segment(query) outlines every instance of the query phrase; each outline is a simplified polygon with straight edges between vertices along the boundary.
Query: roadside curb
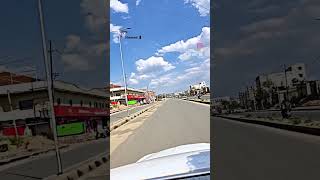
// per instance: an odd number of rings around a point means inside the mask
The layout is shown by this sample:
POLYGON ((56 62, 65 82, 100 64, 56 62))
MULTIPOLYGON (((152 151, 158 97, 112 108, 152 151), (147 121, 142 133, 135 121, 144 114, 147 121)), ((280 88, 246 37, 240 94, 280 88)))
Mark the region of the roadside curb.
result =
MULTIPOLYGON (((0 160, 0 165, 4 165, 10 163, 20 160, 26 159, 32 156, 34 156, 42 154, 55 150, 55 148, 49 148, 51 149, 37 151, 35 152, 30 153, 26 155, 22 155, 20 156, 14 157, 4 160, 0 160)), ((63 149, 67 147, 69 147, 69 145, 61 145, 63 146, 59 147, 59 149, 63 149)))
POLYGON ((184 100, 189 101, 196 102, 206 104, 210 104, 210 101, 204 101, 203 99, 199 100, 195 99, 186 99, 184 100))
POLYGON ((76 180, 91 172, 97 168, 108 162, 109 158, 110 159, 106 152, 105 155, 99 156, 100 157, 95 157, 93 160, 87 161, 82 162, 77 165, 77 168, 73 168, 70 170, 60 175, 52 175, 48 177, 44 178, 44 180, 76 180))
POLYGON ((155 107, 157 105, 156 103, 142 110, 132 114, 128 117, 126 117, 114 123, 110 126, 110 132, 115 129, 123 125, 133 119, 139 116, 145 112, 155 107))
MULTIPOLYGON (((294 108, 290 110, 293 111, 320 111, 320 108, 296 108, 296 109, 294 108)), ((278 109, 267 109, 265 110, 250 111, 247 112, 279 112, 282 110, 278 109)))
POLYGON ((242 122, 254 124, 262 125, 276 128, 281 129, 298 132, 308 134, 320 136, 320 128, 315 128, 302 126, 298 126, 286 124, 276 123, 265 121, 254 120, 245 118, 230 117, 228 116, 216 115, 216 117, 224 118, 227 119, 242 122))
MULTIPOLYGON (((118 110, 111 112, 110 111, 110 115, 115 114, 113 113, 123 112, 127 110, 128 109, 121 109, 123 110, 118 110)), ((131 108, 136 108, 140 106, 134 106, 136 107, 131 107, 129 110, 133 109, 131 108)))

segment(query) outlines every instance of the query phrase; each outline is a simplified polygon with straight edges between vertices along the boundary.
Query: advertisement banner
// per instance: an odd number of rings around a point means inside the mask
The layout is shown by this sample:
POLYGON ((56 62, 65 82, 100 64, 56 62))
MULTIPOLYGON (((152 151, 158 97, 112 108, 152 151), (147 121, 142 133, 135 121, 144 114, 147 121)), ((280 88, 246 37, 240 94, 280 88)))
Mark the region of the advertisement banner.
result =
POLYGON ((128 105, 133 105, 137 103, 137 101, 135 100, 130 100, 129 102, 128 100, 128 105))
POLYGON ((85 132, 85 126, 84 122, 74 122, 76 123, 71 123, 67 124, 57 125, 57 133, 59 137, 73 135, 81 134, 85 132))

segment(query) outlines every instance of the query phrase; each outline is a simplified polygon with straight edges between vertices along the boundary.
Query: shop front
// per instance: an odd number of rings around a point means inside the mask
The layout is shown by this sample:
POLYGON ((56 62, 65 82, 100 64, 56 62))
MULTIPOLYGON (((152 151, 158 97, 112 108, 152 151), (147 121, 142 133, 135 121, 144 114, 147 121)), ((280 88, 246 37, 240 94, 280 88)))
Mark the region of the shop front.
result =
POLYGON ((133 105, 138 103, 142 104, 145 103, 145 96, 141 95, 130 95, 126 96, 128 97, 128 103, 129 105, 133 105))
POLYGON ((102 129, 108 128, 108 123, 107 121, 108 117, 108 113, 106 109, 93 108, 85 107, 60 106, 59 106, 54 107, 57 124, 57 132, 59 137, 72 135, 76 135, 89 133, 93 133, 97 132, 99 128, 102 129))

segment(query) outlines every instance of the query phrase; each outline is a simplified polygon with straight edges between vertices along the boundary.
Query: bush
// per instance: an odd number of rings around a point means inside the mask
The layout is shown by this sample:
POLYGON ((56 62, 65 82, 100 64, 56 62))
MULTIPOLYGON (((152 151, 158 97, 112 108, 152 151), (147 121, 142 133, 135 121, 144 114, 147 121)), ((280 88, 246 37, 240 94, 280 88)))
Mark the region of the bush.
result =
POLYGON ((301 122, 301 120, 299 119, 293 119, 292 123, 295 125, 298 124, 302 123, 301 122))
POLYGON ((310 123, 313 122, 309 119, 307 119, 303 122, 306 123, 310 123))

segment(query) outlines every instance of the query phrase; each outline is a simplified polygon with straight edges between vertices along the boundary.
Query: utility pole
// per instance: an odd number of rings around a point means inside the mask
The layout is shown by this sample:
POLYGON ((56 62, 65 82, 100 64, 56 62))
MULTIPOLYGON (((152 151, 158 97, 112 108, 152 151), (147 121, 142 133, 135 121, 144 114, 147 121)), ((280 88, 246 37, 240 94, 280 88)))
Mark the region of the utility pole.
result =
POLYGON ((248 110, 249 108, 248 102, 250 97, 249 90, 248 86, 246 86, 246 90, 247 94, 246 92, 247 96, 246 100, 247 108, 248 110))
POLYGON ((288 90, 287 77, 287 71, 285 63, 284 65, 284 69, 285 79, 286 93, 286 100, 289 100, 288 90))
POLYGON ((58 174, 62 174, 62 166, 61 162, 60 153, 58 145, 57 131, 56 126, 56 122, 54 110, 53 99, 52 86, 52 82, 51 78, 50 71, 47 54, 47 49, 46 40, 44 23, 44 19, 42 9, 42 0, 38 0, 38 9, 40 24, 41 33, 42 41, 42 45, 43 53, 45 64, 46 73, 47 85, 49 100, 49 106, 51 111, 50 116, 51 114, 51 127, 53 134, 56 155, 58 168, 58 174))
POLYGON ((122 70, 123 76, 124 86, 125 94, 125 98, 127 109, 127 116, 129 116, 129 107, 128 102, 127 87, 125 72, 124 65, 123 56, 121 42, 122 35, 126 32, 122 30, 121 29, 118 36, 119 42, 120 55, 121 59, 122 70))
MULTIPOLYGON (((7 90, 7 94, 10 108, 11 113, 13 110, 12 103, 11 99, 10 92, 11 91, 7 90)), ((13 123, 15 131, 15 136, 18 140, 19 137, 17 128, 16 121, 17 120, 13 119, 13 123)))
POLYGON ((49 40, 49 50, 50 64, 51 80, 51 85, 53 100, 54 98, 54 79, 53 74, 54 76, 53 67, 53 57, 52 52, 53 54, 52 46, 52 42, 53 41, 49 40))

